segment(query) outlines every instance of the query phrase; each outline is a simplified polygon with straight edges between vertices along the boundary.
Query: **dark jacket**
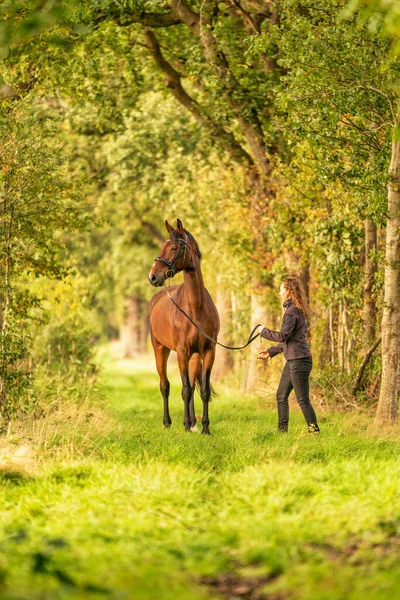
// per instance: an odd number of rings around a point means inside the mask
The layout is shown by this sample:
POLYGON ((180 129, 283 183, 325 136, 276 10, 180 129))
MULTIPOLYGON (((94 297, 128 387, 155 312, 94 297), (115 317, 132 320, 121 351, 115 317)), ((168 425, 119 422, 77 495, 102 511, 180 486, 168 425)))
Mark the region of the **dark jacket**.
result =
POLYGON ((273 346, 268 349, 271 358, 283 351, 285 359, 289 360, 301 358, 311 357, 311 353, 306 340, 307 326, 306 318, 303 312, 295 305, 293 301, 289 299, 282 305, 286 310, 284 314, 280 331, 274 331, 264 327, 261 332, 261 337, 271 341, 280 342, 277 346, 273 346))

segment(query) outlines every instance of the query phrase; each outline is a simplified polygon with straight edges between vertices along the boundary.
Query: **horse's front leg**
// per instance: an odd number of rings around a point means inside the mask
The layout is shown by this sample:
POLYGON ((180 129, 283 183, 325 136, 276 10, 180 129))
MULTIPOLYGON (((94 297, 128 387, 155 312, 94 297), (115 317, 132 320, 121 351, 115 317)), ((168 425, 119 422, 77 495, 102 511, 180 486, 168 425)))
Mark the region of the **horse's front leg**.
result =
POLYGON ((211 373, 214 362, 215 356, 215 346, 205 352, 203 359, 203 374, 201 390, 201 396, 203 403, 203 410, 202 423, 203 427, 202 434, 210 434, 209 425, 209 416, 208 411, 209 403, 211 395, 211 373))
POLYGON ((163 423, 166 428, 169 428, 172 422, 169 412, 169 400, 170 384, 167 375, 167 363, 171 350, 168 348, 162 345, 152 336, 151 340, 154 350, 156 362, 156 366, 160 379, 160 390, 162 395, 164 410, 163 423))
POLYGON ((177 351, 178 359, 178 364, 180 372, 182 383, 182 397, 184 404, 184 420, 183 422, 186 430, 190 432, 191 426, 190 409, 190 405, 192 397, 192 387, 190 383, 189 370, 189 356, 185 352, 181 352, 177 351))
POLYGON ((192 390, 191 399, 189 405, 189 411, 191 427, 191 431, 198 432, 195 412, 194 397, 196 380, 198 377, 199 371, 201 371, 201 359, 200 354, 194 353, 191 357, 189 361, 189 377, 190 383, 192 390))

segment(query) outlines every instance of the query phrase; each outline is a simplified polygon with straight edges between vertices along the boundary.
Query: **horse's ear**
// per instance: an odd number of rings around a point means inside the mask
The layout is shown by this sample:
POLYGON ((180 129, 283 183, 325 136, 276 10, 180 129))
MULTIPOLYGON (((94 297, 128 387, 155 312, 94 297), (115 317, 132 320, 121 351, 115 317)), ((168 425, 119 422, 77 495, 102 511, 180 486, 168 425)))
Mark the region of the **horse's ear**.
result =
POLYGON ((174 228, 169 224, 167 220, 165 222, 166 228, 169 234, 170 234, 172 230, 173 231, 174 228))
POLYGON ((184 229, 181 221, 179 220, 181 219, 177 219, 177 228, 178 232, 182 234, 184 233, 184 229))

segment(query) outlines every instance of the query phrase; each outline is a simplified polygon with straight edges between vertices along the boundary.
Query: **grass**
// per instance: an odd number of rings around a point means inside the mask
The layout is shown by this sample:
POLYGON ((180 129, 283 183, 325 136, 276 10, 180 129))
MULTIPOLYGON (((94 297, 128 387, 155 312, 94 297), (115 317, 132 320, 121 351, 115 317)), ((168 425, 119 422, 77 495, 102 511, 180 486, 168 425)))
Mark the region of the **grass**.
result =
POLYGON ((183 413, 177 374, 173 375, 171 401, 172 429, 162 429, 162 405, 152 360, 137 363, 107 360, 104 372, 103 400, 96 406, 52 405, 41 419, 15 423, 2 443, 0 457, 1 501, 0 546, 0 598, 5 599, 141 599, 180 600, 223 598, 323 600, 369 600, 400 596, 400 574, 397 567, 400 545, 399 442, 398 435, 371 431, 368 416, 337 414, 325 415, 321 422, 321 436, 298 437, 305 430, 302 415, 293 411, 289 435, 276 434, 276 414, 264 410, 262 400, 243 398, 239 392, 223 390, 210 406, 212 437, 185 432, 182 425, 183 413))

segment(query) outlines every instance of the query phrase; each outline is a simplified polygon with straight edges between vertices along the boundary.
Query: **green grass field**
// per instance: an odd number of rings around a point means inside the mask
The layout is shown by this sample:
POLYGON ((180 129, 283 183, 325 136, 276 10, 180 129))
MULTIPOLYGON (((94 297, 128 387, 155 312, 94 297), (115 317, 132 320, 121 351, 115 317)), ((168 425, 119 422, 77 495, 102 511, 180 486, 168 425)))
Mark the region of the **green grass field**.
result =
POLYGON ((276 434, 276 413, 263 411, 263 402, 223 390, 210 406, 212 437, 183 431, 183 410, 177 375, 173 376, 171 400, 172 429, 162 429, 162 404, 152 360, 138 364, 108 360, 104 369, 103 401, 97 406, 52 405, 40 420, 14 424, 3 442, 1 464, 1 518, 0 599, 135 599, 184 600, 212 598, 278 599, 376 599, 400 597, 399 551, 400 547, 400 442, 395 435, 371 433, 367 416, 338 414, 325 415, 321 422, 322 435, 299 437, 305 429, 301 414, 293 413, 289 435, 276 434))

